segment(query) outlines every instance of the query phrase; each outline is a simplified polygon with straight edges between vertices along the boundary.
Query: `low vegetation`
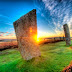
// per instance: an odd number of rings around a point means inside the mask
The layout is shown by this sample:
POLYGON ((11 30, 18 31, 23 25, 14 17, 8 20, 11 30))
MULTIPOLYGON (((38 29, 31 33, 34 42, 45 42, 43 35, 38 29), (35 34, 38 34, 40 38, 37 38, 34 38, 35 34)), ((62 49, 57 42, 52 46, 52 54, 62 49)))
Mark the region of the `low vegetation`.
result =
POLYGON ((16 48, 17 46, 17 41, 12 41, 8 42, 0 42, 0 51, 5 49, 12 48, 16 48))
POLYGON ((23 60, 21 56, 19 51, 16 49, 9 49, 2 51, 0 51, 0 72, 61 72, 65 67, 69 65, 72 59, 72 50, 71 46, 66 46, 64 41, 60 42, 54 43, 52 43, 40 45, 41 57, 34 58, 28 61, 23 60))

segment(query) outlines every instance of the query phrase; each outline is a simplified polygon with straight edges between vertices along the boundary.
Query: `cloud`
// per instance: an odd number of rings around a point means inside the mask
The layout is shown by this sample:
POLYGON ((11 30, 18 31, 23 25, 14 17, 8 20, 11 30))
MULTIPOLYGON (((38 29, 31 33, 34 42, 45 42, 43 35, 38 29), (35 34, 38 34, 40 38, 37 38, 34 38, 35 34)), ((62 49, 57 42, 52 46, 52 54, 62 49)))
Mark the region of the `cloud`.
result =
POLYGON ((0 17, 3 17, 8 19, 9 20, 11 19, 7 16, 0 14, 0 17))
POLYGON ((4 23, 8 25, 13 25, 13 24, 9 22, 10 23, 4 23))
POLYGON ((7 31, 6 33, 8 33, 7 31))
POLYGON ((0 24, 4 24, 11 25, 12 27, 13 24, 8 16, 7 16, 0 14, 0 24))
POLYGON ((72 29, 72 17, 71 17, 68 22, 68 24, 71 31, 72 29))
POLYGON ((14 28, 11 28, 9 29, 14 30, 14 28))
POLYGON ((0 34, 5 34, 9 32, 7 32, 0 32, 0 34))
POLYGON ((41 13, 41 16, 44 17, 44 15, 45 14, 41 13))
POLYGON ((34 4, 38 12, 38 16, 39 15, 44 19, 45 23, 48 23, 47 27, 48 26, 49 29, 50 27, 51 31, 55 32, 53 33, 59 36, 61 35, 62 36, 63 35, 64 37, 64 33, 63 26, 64 24, 68 24, 69 28, 72 34, 72 0, 34 0, 35 2, 35 4, 34 4))
POLYGON ((44 2, 45 6, 45 8, 50 9, 48 10, 53 10, 54 8, 57 4, 57 2, 53 0, 41 0, 44 2))
POLYGON ((8 36, 14 36, 14 33, 9 33, 8 36))
POLYGON ((0 36, 4 36, 8 34, 8 32, 0 32, 0 36))
POLYGON ((72 18, 70 18, 71 16, 70 17, 71 7, 71 0, 67 1, 61 0, 62 1, 56 0, 42 0, 45 5, 45 9, 49 11, 50 13, 51 19, 52 21, 50 22, 52 22, 54 26, 54 30, 57 34, 58 35, 62 34, 63 32, 63 24, 67 23, 68 24, 70 29, 72 29, 71 26, 72 28, 72 18), (68 4, 68 5, 67 6, 67 4, 68 4))
POLYGON ((0 34, 0 36, 3 36, 3 34, 0 34))
POLYGON ((4 32, 0 32, 0 39, 16 39, 15 33, 4 32))
POLYGON ((5 36, 3 35, 7 33, 5 32, 0 32, 0 36, 5 36))
POLYGON ((5 32, 0 32, 1 33, 7 33, 5 32))

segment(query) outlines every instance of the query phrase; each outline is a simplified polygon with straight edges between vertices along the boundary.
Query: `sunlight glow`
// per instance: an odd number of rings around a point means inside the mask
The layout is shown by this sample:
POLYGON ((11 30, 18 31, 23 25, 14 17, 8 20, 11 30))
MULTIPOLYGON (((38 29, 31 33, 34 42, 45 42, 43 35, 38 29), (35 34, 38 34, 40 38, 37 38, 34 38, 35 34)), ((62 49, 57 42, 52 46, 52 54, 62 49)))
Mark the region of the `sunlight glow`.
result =
POLYGON ((41 42, 40 41, 40 40, 36 34, 34 37, 34 38, 37 43, 41 42))
POLYGON ((0 39, 16 39, 16 36, 1 36, 0 39))
POLYGON ((38 37, 37 40, 38 43, 40 41, 38 37))
POLYGON ((56 34, 48 32, 38 31, 38 38, 44 38, 48 37, 46 38, 51 37, 63 37, 64 35, 64 33, 62 32, 58 32, 58 34, 56 34))
POLYGON ((30 32, 32 32, 32 28, 30 28, 30 32))

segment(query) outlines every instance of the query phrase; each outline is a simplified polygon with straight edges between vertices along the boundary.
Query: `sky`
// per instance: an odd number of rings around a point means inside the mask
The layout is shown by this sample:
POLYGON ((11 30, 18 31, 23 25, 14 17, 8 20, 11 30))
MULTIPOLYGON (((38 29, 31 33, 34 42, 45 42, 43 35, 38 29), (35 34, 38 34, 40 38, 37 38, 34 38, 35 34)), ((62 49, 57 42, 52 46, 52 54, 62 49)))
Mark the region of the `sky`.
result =
POLYGON ((20 18, 20 17, 24 15, 30 11, 34 9, 36 9, 37 13, 36 11, 37 15, 37 25, 38 37, 61 37, 59 36, 63 37, 64 36, 63 25, 67 23, 69 27, 71 38, 72 36, 72 0, 12 0, 8 1, 10 0, 5 1, 7 0, 4 0, 0 1, 0 39, 14 39, 16 38, 14 29, 13 24, 13 22, 20 18))

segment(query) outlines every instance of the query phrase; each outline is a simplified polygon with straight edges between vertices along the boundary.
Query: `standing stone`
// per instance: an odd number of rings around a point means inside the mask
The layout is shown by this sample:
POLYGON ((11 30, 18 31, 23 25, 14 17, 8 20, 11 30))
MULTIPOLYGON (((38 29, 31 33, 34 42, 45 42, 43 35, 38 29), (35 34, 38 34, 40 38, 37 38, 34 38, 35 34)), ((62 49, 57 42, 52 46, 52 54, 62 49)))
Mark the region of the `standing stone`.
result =
POLYGON ((54 36, 54 38, 54 43, 56 40, 54 36))
POLYGON ((65 39, 63 35, 63 37, 63 42, 65 39))
POLYGON ((14 24, 14 27, 17 39, 18 43, 18 47, 20 52, 22 56, 25 60, 28 60, 41 55, 40 52, 39 47, 37 41, 37 27, 36 14, 36 9, 34 9, 28 13, 27 14, 23 16, 12 24, 14 24))
POLYGON ((60 40, 61 42, 61 38, 60 36, 60 40))
POLYGON ((67 24, 64 24, 63 26, 65 35, 66 45, 71 45, 71 42, 69 29, 67 24))

